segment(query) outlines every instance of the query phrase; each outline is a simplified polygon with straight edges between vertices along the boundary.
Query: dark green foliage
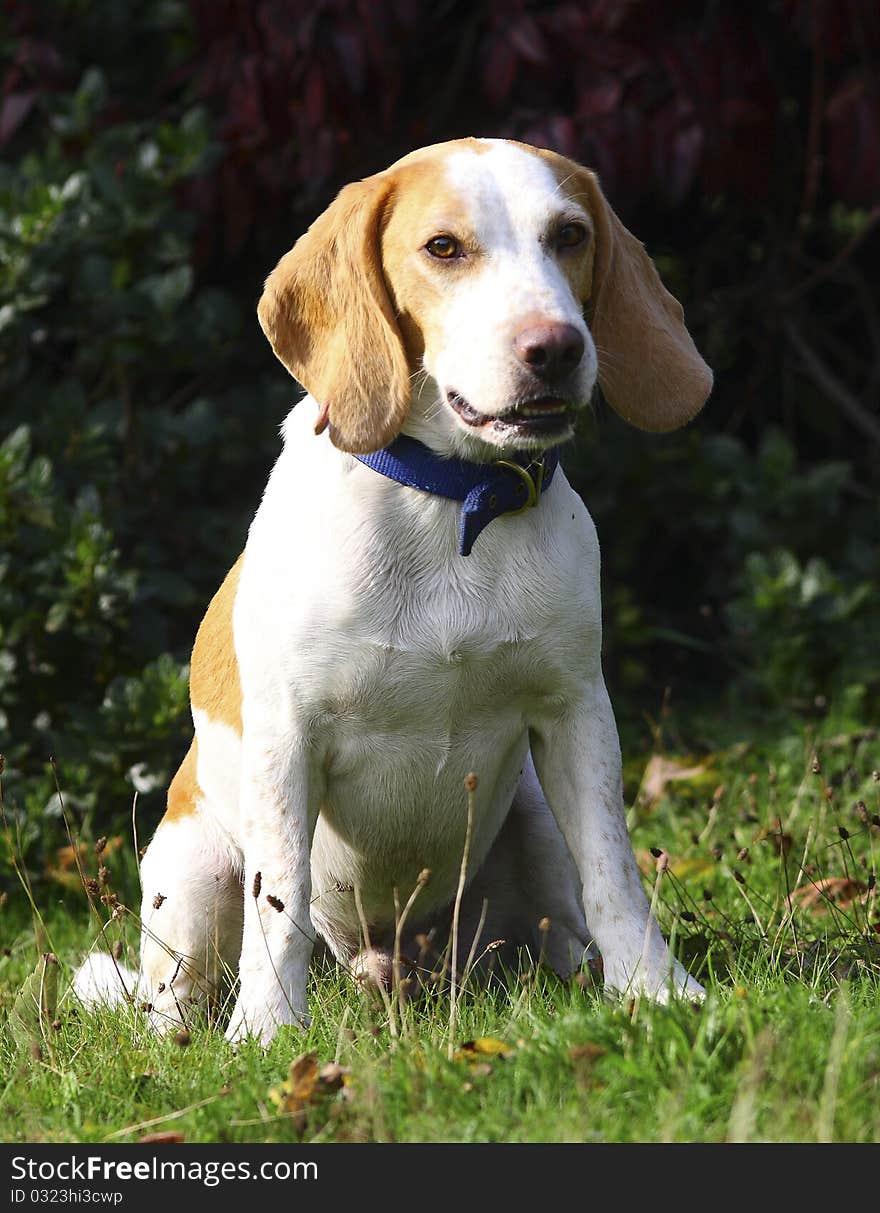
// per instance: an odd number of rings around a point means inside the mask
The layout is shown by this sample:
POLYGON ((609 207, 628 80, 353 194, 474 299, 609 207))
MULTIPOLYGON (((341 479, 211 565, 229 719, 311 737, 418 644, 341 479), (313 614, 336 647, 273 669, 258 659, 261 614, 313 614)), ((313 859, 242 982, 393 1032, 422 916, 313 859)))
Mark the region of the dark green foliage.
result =
MULTIPOLYGON (((134 782, 142 791, 164 787, 184 749, 189 723, 186 689, 187 659, 198 615, 238 552, 274 450, 276 428, 296 388, 271 372, 269 356, 256 371, 242 335, 252 329, 255 286, 242 293, 196 280, 194 242, 198 225, 183 191, 206 172, 215 153, 207 117, 182 91, 154 114, 138 114, 137 80, 113 81, 112 50, 137 58, 139 29, 83 50, 83 70, 70 87, 44 93, 19 155, 0 166, 0 389, 4 427, 0 440, 0 750, 8 759, 4 783, 6 807, 26 808, 30 826, 55 799, 55 776, 47 760, 55 756, 68 805, 76 811, 98 810, 104 822, 129 813, 134 782)), ((139 83, 156 93, 178 54, 171 36, 139 83)), ((144 22, 177 13, 182 38, 188 27, 182 6, 146 5, 144 22)), ((83 36, 95 14, 69 5, 75 31, 83 36)))
POLYGON ((606 610, 610 608, 609 658, 622 685, 640 691, 657 671, 695 691, 708 686, 714 696, 723 684, 739 699, 760 706, 821 707, 850 687, 867 712, 880 684, 880 602, 876 590, 880 573, 877 506, 848 461, 800 461, 788 435, 770 427, 752 452, 737 436, 692 431, 667 438, 634 436, 621 425, 610 424, 600 451, 583 451, 579 486, 598 518, 606 565, 606 610))
POLYGON ((877 249, 870 203, 877 173, 877 109, 867 73, 878 23, 858 0, 835 6, 743 6, 748 21, 684 0, 659 16, 643 4, 446 4, 429 40, 420 36, 418 5, 263 0, 251 6, 178 0, 51 0, 7 7, 0 102, 0 744, 5 808, 19 817, 23 841, 60 840, 53 754, 67 804, 75 814, 96 814, 103 829, 128 817, 135 787, 144 794, 145 833, 161 811, 161 792, 187 744, 186 662, 200 615, 241 546, 278 445, 277 427, 298 393, 260 336, 254 313, 264 275, 344 181, 377 169, 412 146, 468 132, 541 140, 600 168, 615 207, 647 243, 717 375, 714 397, 698 424, 670 437, 636 434, 603 409, 564 464, 598 522, 604 561, 608 672, 619 714, 639 722, 669 684, 678 698, 817 712, 841 694, 851 714, 868 716, 880 687, 877 495, 877 249))

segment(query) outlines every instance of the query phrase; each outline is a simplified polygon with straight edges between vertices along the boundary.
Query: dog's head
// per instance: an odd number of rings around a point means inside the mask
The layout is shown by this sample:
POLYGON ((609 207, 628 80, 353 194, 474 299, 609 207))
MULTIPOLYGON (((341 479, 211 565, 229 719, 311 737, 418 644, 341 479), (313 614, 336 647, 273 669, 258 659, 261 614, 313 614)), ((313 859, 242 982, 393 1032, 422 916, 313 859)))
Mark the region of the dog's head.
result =
POLYGON ((597 378, 606 399, 628 422, 646 430, 665 431, 685 424, 702 408, 713 381, 685 326, 681 307, 663 286, 643 247, 616 218, 592 172, 557 154, 508 141, 465 139, 421 149, 376 175, 346 187, 270 274, 259 307, 259 320, 278 357, 323 407, 335 445, 358 454, 385 447, 404 428, 436 448, 479 459, 517 448, 540 450, 570 437, 578 410, 587 405, 597 378))

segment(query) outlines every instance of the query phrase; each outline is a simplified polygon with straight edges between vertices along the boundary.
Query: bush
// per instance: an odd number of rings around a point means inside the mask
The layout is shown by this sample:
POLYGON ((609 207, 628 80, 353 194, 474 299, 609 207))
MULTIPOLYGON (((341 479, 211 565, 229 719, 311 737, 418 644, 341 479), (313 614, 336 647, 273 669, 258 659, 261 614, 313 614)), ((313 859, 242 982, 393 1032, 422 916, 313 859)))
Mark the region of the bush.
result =
POLYGON ((425 38, 425 14, 400 0, 227 3, 216 0, 61 0, 9 8, 0 122, 0 374, 0 752, 6 755, 5 800, 38 842, 44 813, 57 810, 53 754, 71 808, 105 822, 127 817, 136 787, 152 819, 189 731, 185 686, 189 647, 204 606, 238 552, 278 445, 277 427, 297 393, 259 334, 253 311, 264 274, 344 181, 375 170, 414 145, 472 132, 532 138, 598 166, 614 206, 647 243, 716 373, 716 392, 698 424, 672 436, 639 435, 600 408, 595 428, 565 454, 566 469, 597 518, 603 547, 608 668, 619 709, 636 717, 672 682, 685 694, 807 709, 843 690, 866 713, 878 695, 876 495, 876 296, 880 102, 869 64, 880 39, 876 7, 849 0, 839 5, 711 6, 685 0, 663 7, 609 0, 587 3, 450 3, 425 38))
MULTIPOLYGON (((205 110, 191 104, 185 90, 152 114, 116 113, 110 67, 92 62, 71 86, 41 94, 40 137, 24 141, 18 162, 0 166, 0 381, 7 432, 0 439, 0 749, 6 757, 5 800, 32 818, 55 804, 54 755, 69 805, 84 813, 99 810, 104 820, 129 812, 132 790, 164 786, 185 747, 189 723, 186 695, 187 660, 197 615, 238 552, 275 444, 274 430, 295 390, 239 352, 244 330, 256 327, 252 306, 257 287, 244 294, 195 278, 197 220, 182 191, 206 174, 217 151, 205 110)), ((189 22, 183 6, 148 5, 144 16, 177 12, 185 35, 189 22)), ((150 86, 155 91, 176 53, 168 43, 150 86)), ((78 6, 68 6, 83 31, 93 18, 78 6)))

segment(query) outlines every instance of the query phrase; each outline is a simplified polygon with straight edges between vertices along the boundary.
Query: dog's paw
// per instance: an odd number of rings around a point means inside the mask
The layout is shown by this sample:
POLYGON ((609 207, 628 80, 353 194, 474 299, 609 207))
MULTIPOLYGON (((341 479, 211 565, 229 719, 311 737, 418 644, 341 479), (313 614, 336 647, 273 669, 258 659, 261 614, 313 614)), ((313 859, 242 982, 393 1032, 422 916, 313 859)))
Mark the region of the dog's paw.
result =
POLYGON ((671 969, 662 976, 662 981, 656 983, 648 982, 646 993, 654 1000, 665 1005, 676 999, 683 999, 697 1001, 702 1001, 706 996, 706 991, 696 980, 691 977, 683 966, 679 962, 674 961, 671 969))
POLYGON ((279 1027, 288 1025, 303 1029, 310 1025, 312 1019, 304 1008, 301 1012, 285 1003, 267 1002, 258 1007, 244 1004, 240 998, 234 1009, 224 1036, 231 1044, 238 1045, 248 1039, 257 1039, 264 1049, 271 1044, 279 1027))
POLYGON ((606 968, 605 989, 615 996, 647 998, 664 1006, 677 999, 701 1001, 706 997, 706 991, 687 971, 679 962, 671 959, 665 965, 637 966, 631 971, 625 970, 609 974, 606 968))

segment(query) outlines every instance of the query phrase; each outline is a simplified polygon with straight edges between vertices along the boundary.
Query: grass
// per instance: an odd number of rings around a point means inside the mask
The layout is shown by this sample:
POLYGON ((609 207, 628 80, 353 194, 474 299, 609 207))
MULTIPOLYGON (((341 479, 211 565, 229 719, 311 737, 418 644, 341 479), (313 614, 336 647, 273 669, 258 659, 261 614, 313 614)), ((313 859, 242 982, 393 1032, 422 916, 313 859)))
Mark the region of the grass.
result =
MULTIPOLYGON (((267 1052, 249 1043, 235 1053, 207 1022, 196 1023, 181 1039, 152 1037, 138 1008, 84 1015, 64 993, 70 970, 99 934, 60 836, 52 875, 31 870, 29 896, 11 869, 24 863, 10 831, 0 910, 0 1121, 5 1141, 134 1141, 155 1133, 173 1133, 188 1141, 606 1142, 663 1141, 876 1142, 880 1140, 880 910, 873 892, 880 837, 880 781, 876 734, 827 722, 817 734, 795 724, 757 741, 688 754, 666 723, 650 757, 633 759, 627 771, 631 832, 649 893, 656 892, 660 924, 709 993, 704 1004, 663 1006, 606 1000, 589 971, 566 983, 527 963, 500 988, 461 990, 451 1039, 449 995, 437 991, 394 1011, 397 1036, 392 1036, 388 1001, 366 993, 333 966, 316 969, 311 982, 312 1026, 305 1032, 283 1029, 267 1052), (51 998, 42 953, 58 956, 60 998, 51 998)), ((138 904, 131 844, 111 840, 99 859, 89 838, 83 853, 88 877, 105 861, 122 901, 138 904)), ((106 921, 102 942, 130 958, 138 937, 134 918, 97 903, 106 921)), ((14 831, 14 806, 5 806, 14 831)))

